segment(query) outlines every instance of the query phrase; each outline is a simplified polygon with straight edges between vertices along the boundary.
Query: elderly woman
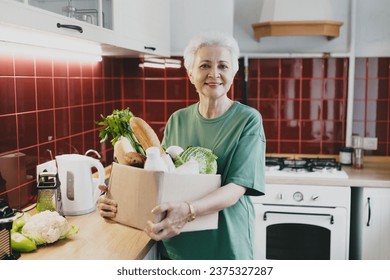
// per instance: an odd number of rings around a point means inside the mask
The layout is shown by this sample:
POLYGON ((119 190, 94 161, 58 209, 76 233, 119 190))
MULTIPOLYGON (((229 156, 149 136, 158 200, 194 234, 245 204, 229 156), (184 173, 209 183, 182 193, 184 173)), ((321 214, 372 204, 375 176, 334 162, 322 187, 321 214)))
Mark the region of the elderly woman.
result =
MULTIPOLYGON (((155 223, 149 222, 145 231, 152 239, 159 240, 159 250, 163 259, 253 259, 253 245, 255 212, 250 196, 263 195, 265 183, 264 178, 265 140, 261 116, 257 110, 230 99, 227 95, 238 69, 239 48, 234 38, 223 34, 205 33, 192 39, 184 52, 184 63, 190 80, 199 94, 199 102, 177 111, 169 119, 165 129, 163 144, 167 147, 173 145, 184 147, 192 145, 211 149, 217 156, 218 169, 217 173, 221 175, 222 187, 198 200, 187 202, 166 203, 157 206, 151 211, 157 215, 165 212, 165 217, 161 222, 155 223), (196 217, 219 211, 218 229, 180 233, 182 227, 196 217)), ((113 215, 115 208, 100 202, 101 216, 109 217, 113 215)))

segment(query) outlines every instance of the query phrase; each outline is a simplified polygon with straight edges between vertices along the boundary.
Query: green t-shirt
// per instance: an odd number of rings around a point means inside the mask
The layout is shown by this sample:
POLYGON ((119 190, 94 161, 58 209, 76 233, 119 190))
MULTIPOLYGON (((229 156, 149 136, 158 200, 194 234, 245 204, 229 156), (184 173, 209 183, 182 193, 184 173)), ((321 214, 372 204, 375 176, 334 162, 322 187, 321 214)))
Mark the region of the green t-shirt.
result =
POLYGON ((223 115, 214 119, 207 119, 200 115, 198 108, 199 102, 174 113, 168 121, 164 134, 163 145, 167 147, 177 145, 185 148, 189 146, 199 146, 211 149, 218 157, 217 161, 218 167, 217 173, 221 174, 222 186, 232 182, 247 188, 246 195, 242 196, 236 204, 219 212, 218 229, 192 232, 186 232, 162 242, 161 253, 172 259, 253 259, 254 220, 255 216, 254 207, 248 195, 263 195, 265 184, 265 137, 260 113, 255 109, 235 101, 232 107, 223 115))

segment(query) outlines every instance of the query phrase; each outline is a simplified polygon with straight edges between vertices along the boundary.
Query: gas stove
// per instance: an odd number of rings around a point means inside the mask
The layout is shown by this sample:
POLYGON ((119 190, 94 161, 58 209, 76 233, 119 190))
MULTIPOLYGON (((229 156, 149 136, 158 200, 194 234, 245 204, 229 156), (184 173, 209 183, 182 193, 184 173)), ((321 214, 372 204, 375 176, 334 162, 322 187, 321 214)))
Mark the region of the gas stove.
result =
POLYGON ((305 157, 299 158, 277 157, 266 157, 266 176, 293 177, 336 178, 348 178, 347 173, 342 169, 342 165, 333 158, 311 158, 305 157))

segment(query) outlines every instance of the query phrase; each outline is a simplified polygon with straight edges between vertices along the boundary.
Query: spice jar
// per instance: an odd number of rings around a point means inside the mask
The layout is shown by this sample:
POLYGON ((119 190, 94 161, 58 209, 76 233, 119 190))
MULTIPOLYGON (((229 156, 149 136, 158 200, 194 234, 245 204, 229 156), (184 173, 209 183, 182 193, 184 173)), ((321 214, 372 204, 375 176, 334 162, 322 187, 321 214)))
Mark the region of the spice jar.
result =
POLYGON ((344 147, 340 149, 339 156, 339 160, 342 165, 352 165, 353 161, 353 159, 354 149, 351 147, 344 147))

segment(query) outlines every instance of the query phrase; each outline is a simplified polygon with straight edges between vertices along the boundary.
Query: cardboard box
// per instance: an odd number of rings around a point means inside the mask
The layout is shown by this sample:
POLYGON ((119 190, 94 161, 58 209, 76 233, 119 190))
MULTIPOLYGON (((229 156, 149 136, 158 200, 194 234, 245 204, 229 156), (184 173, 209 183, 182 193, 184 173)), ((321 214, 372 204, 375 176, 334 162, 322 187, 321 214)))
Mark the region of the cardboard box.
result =
MULTIPOLYGON (((119 223, 143 230, 148 220, 156 222, 160 219, 151 214, 151 210, 157 205, 166 202, 189 201, 198 199, 215 190, 221 186, 221 180, 220 175, 186 174, 171 173, 156 171, 150 171, 120 164, 114 162, 112 167, 109 184, 108 196, 118 202, 118 212, 113 220, 119 223)), ((211 214, 197 217, 194 221, 187 223, 183 228, 182 232, 214 229, 218 228, 218 213, 211 214)))

